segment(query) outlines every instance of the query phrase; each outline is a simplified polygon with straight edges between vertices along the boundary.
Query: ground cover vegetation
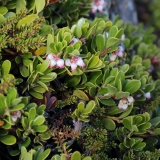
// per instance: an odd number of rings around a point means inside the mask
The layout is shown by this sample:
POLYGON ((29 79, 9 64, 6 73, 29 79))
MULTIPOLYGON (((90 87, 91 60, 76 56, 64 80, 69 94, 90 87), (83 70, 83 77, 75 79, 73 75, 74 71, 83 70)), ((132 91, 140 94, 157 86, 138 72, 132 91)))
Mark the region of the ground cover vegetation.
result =
POLYGON ((108 1, 100 0, 10 0, 0 1, 0 114, 0 159, 7 160, 93 160, 116 160, 121 159, 126 160, 130 159, 135 160, 139 159, 144 160, 158 160, 160 156, 160 142, 159 138, 160 134, 160 111, 159 107, 160 99, 160 73, 159 69, 160 63, 160 48, 154 44, 156 36, 153 32, 153 28, 146 29, 142 23, 135 27, 130 23, 125 23, 116 15, 113 21, 106 15, 110 12, 107 9, 108 1))

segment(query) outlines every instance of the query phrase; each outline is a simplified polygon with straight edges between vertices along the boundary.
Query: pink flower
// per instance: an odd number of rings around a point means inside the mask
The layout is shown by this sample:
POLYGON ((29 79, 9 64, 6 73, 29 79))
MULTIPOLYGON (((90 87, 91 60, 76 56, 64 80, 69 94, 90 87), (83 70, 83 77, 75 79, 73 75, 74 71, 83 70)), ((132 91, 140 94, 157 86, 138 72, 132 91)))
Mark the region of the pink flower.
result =
POLYGON ((92 5, 92 13, 95 13, 98 9, 99 12, 103 12, 104 4, 105 6, 105 1, 103 0, 94 0, 94 3, 92 5))
POLYGON ((128 99, 128 105, 130 105, 135 101, 133 97, 131 96, 130 96, 126 99, 128 99))
POLYGON ((53 59, 53 54, 51 53, 47 55, 46 59, 49 60, 53 59))
POLYGON ((51 58, 49 67, 51 68, 56 65, 56 62, 53 58, 52 60, 51 58))
POLYGON ((113 62, 114 62, 117 56, 117 54, 113 52, 113 53, 110 54, 110 61, 113 62))
POLYGON ((125 36, 124 33, 121 37, 121 40, 124 41, 125 40, 125 36))
POLYGON ((58 68, 63 68, 64 66, 64 60, 63 59, 59 59, 61 58, 57 55, 51 53, 47 55, 46 59, 50 60, 50 64, 49 67, 51 68, 55 66, 58 68))
POLYGON ((79 57, 76 63, 78 66, 84 67, 85 65, 85 64, 82 59, 83 58, 79 57))
POLYGON ((124 53, 123 55, 124 49, 122 46, 119 46, 118 52, 117 54, 120 58, 124 58, 123 57, 124 53))
POLYGON ((123 98, 119 101, 118 108, 121 109, 126 110, 129 104, 130 106, 134 101, 133 97, 131 96, 127 97, 129 98, 123 98))
POLYGON ((71 63, 71 70, 73 73, 76 69, 77 68, 77 64, 75 63, 71 63))
POLYGON ((71 64, 70 59, 66 59, 65 62, 66 67, 67 66, 71 66, 71 64))
POLYGON ((150 92, 145 93, 144 95, 147 99, 151 99, 151 95, 150 92))
POLYGON ((58 61, 57 59, 57 68, 64 68, 64 60, 63 59, 59 59, 58 61))
POLYGON ((76 66, 84 67, 85 65, 85 63, 84 63, 82 58, 77 56, 73 56, 72 59, 66 59, 65 62, 66 67, 67 66, 71 66, 71 70, 72 72, 76 70, 75 69, 78 67, 76 66))
POLYGON ((126 110, 128 106, 128 102, 127 98, 124 98, 120 100, 118 106, 119 110, 120 109, 126 110))
POLYGON ((73 38, 71 42, 70 41, 70 45, 72 45, 80 40, 76 38, 73 38))
POLYGON ((15 122, 16 122, 18 118, 21 118, 21 112, 19 111, 13 111, 15 112, 11 112, 11 117, 14 123, 15 122))

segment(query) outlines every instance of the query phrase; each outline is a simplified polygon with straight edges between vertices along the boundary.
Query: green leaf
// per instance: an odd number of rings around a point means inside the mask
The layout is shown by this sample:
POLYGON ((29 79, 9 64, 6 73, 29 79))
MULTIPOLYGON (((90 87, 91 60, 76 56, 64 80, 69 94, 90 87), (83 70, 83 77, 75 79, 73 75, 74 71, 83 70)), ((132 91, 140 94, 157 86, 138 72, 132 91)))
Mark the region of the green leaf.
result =
POLYGON ((84 110, 83 111, 84 114, 88 114, 89 113, 94 109, 95 105, 95 101, 92 100, 88 102, 84 110))
MULTIPOLYGON (((42 27, 39 34, 41 34, 39 35, 45 37, 47 35, 52 35, 50 34, 53 30, 52 27, 49 25, 46 25, 42 26, 42 27)), ((54 41, 50 42, 53 43, 53 42, 54 41)), ((48 37, 47 36, 47 38, 48 38, 48 37)), ((49 53, 50 53, 50 52, 49 51, 49 53)))
POLYGON ((83 159, 84 160, 92 160, 92 158, 88 156, 83 159))
POLYGON ((48 88, 46 84, 41 81, 38 81, 37 83, 46 90, 48 91, 48 88))
POLYGON ((29 122, 34 120, 36 116, 36 109, 35 108, 31 108, 29 111, 28 118, 29 122))
POLYGON ((85 103, 81 102, 77 105, 79 106, 77 107, 79 112, 82 112, 84 109, 84 104, 85 103))
POLYGON ((101 99, 100 102, 105 105, 110 106, 114 106, 115 105, 115 101, 114 100, 110 98, 111 99, 101 99))
POLYGON ((50 159, 53 160, 61 160, 61 157, 59 155, 55 155, 50 159))
POLYGON ((45 160, 47 158, 51 151, 51 149, 46 149, 40 156, 39 158, 38 156, 38 160, 45 160))
POLYGON ((30 145, 31 141, 31 140, 28 136, 25 140, 25 142, 24 140, 21 144, 21 146, 27 147, 26 148, 30 145))
MULTIPOLYGON (((108 35, 109 39, 111 37, 115 37, 118 31, 118 30, 117 26, 112 26, 109 31, 109 37, 108 35)), ((117 36, 117 38, 118 38, 118 37, 117 36)))
POLYGON ((123 92, 121 91, 116 94, 116 99, 126 98, 131 94, 128 92, 123 92))
POLYGON ((105 45, 105 40, 103 35, 100 34, 96 36, 96 43, 98 50, 98 51, 102 51, 104 49, 105 45))
POLYGON ((79 75, 70 77, 68 75, 68 79, 66 76, 65 84, 69 87, 74 87, 79 84, 79 83, 81 80, 81 76, 77 76, 79 75))
POLYGON ((142 150, 146 145, 146 143, 144 142, 140 142, 142 143, 136 143, 135 146, 134 144, 132 148, 137 151, 142 150))
POLYGON ((27 77, 29 76, 29 71, 27 67, 23 65, 24 66, 20 66, 20 72, 22 76, 26 78, 27 77))
POLYGON ((124 29, 122 27, 115 36, 116 38, 121 39, 122 36, 124 32, 124 29))
POLYGON ((119 68, 119 70, 124 72, 125 74, 129 69, 129 65, 127 64, 125 64, 119 68))
POLYGON ((87 95, 81 90, 74 90, 73 95, 79 98, 80 99, 87 101, 89 101, 89 99, 87 95))
POLYGON ((20 12, 21 10, 26 8, 26 1, 24 0, 17 0, 16 3, 16 13, 20 12))
POLYGON ((37 12, 37 14, 43 10, 45 6, 45 0, 35 0, 35 4, 37 12))
POLYGON ((38 99, 43 99, 43 95, 39 93, 33 91, 29 91, 30 94, 34 97, 38 99))
POLYGON ((11 156, 16 156, 20 154, 20 150, 12 150, 9 152, 11 156))
POLYGON ((97 65, 99 60, 99 56, 94 56, 89 60, 88 64, 88 68, 93 68, 97 65))
POLYGON ((107 86, 108 91, 111 96, 116 94, 118 91, 119 90, 115 87, 109 84, 107 86))
POLYGON ((10 135, 6 135, 4 136, 0 136, 0 141, 6 145, 12 145, 16 143, 16 138, 14 136, 10 135))
POLYGON ((0 6, 0 14, 5 15, 8 11, 8 9, 4 6, 0 6))
POLYGON ((42 73, 45 71, 47 71, 45 70, 49 67, 50 61, 49 60, 45 60, 41 63, 43 64, 38 64, 36 68, 36 70, 42 73))
POLYGON ((37 87, 32 88, 33 91, 40 93, 44 93, 46 90, 42 87, 39 86, 37 87))
POLYGON ((116 106, 109 108, 107 112, 109 116, 110 115, 114 115, 124 112, 121 110, 119 110, 117 106, 116 106))
POLYGON ((15 111, 20 110, 26 106, 22 103, 19 104, 14 107, 9 110, 11 111, 15 111))
POLYGON ((124 127, 131 131, 132 129, 133 121, 133 117, 131 116, 128 117, 123 119, 123 121, 124 127))
POLYGON ((71 159, 72 160, 81 160, 81 156, 80 152, 76 151, 72 154, 71 159))
POLYGON ((123 90, 126 92, 133 93, 137 91, 140 87, 141 86, 141 82, 138 80, 132 80, 130 81, 129 81, 126 85, 123 90))
POLYGON ((44 55, 46 52, 47 48, 45 46, 43 46, 39 48, 33 53, 37 56, 42 55, 44 55))
MULTIPOLYGON (((22 26, 30 24, 37 18, 38 18, 38 15, 36 14, 31 14, 23 18, 18 22, 16 27, 19 28, 22 26)), ((20 0, 20 1, 21 1, 22 0, 20 0)))
POLYGON ((8 106, 10 106, 12 101, 17 97, 17 90, 14 88, 10 88, 12 89, 9 89, 7 96, 7 100, 8 106))
POLYGON ((9 72, 11 68, 11 62, 9 60, 5 60, 2 64, 1 72, 2 76, 7 76, 5 75, 9 74, 9 72))
POLYGON ((105 129, 110 130, 115 130, 116 126, 114 121, 112 119, 108 118, 104 118, 102 121, 102 123, 105 129))
POLYGON ((120 118, 124 118, 128 116, 131 112, 133 108, 133 104, 129 106, 126 111, 122 113, 119 117, 120 118))
POLYGON ((110 38, 108 38, 107 41, 107 47, 106 45, 107 48, 112 47, 116 45, 119 45, 120 44, 120 40, 116 38, 112 37, 110 38))
POLYGON ((47 41, 47 54, 51 53, 50 47, 51 43, 54 43, 54 36, 50 34, 48 34, 47 41))
POLYGON ((7 21, 6 20, 6 18, 2 15, 0 13, 0 23, 7 21))
POLYGON ((156 117, 150 120, 150 122, 152 125, 157 126, 160 122, 160 117, 158 117, 160 116, 156 117))
POLYGON ((34 130, 37 132, 45 132, 47 130, 47 126, 43 125, 39 126, 34 126, 34 130))
POLYGON ((37 116, 33 121, 33 126, 38 125, 38 126, 43 124, 45 120, 44 116, 40 115, 41 116, 37 116))

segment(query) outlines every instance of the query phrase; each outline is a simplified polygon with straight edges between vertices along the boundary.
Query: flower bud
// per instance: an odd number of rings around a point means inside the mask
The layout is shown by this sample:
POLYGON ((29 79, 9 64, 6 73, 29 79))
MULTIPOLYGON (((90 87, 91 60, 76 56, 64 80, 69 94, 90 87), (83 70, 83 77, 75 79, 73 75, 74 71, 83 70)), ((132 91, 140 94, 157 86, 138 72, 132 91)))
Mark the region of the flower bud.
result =
POLYGON ((78 66, 84 67, 85 65, 85 64, 82 59, 83 58, 79 57, 76 63, 78 66))
POLYGON ((71 66, 71 64, 70 59, 66 59, 65 62, 66 67, 67 66, 71 66))
POLYGON ((57 67, 60 68, 64 68, 64 60, 63 59, 59 59, 58 61, 57 59, 57 67))
POLYGON ((50 59, 50 63, 49 67, 51 68, 56 65, 56 62, 53 58, 51 61, 50 59))
POLYGON ((71 63, 71 71, 74 72, 77 67, 77 64, 75 63, 71 63))

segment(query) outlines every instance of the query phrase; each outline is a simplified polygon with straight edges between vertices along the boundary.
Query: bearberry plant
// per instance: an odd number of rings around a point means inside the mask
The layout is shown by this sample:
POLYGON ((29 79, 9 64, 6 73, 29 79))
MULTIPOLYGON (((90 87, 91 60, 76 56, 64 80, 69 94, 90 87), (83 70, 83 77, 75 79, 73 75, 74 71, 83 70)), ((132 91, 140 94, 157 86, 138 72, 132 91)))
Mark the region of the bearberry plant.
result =
POLYGON ((154 44, 155 36, 152 29, 144 29, 143 25, 134 26, 125 23, 116 16, 112 21, 106 16, 100 16, 105 11, 108 1, 102 0, 67 0, 63 1, 57 0, 6 0, 0 2, 0 116, 0 159, 41 160, 111 160, 122 159, 127 160, 148 159, 158 160, 160 156, 159 144, 160 126, 160 112, 159 108, 160 98, 159 78, 160 74, 159 69, 160 63, 160 49, 154 44), (96 17, 97 12, 98 13, 101 18, 96 17))

